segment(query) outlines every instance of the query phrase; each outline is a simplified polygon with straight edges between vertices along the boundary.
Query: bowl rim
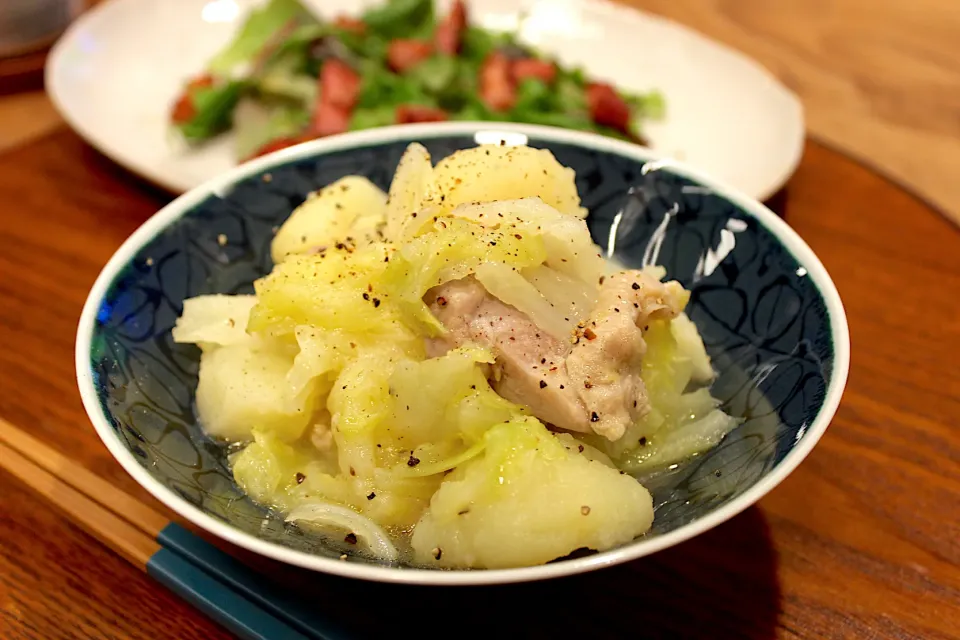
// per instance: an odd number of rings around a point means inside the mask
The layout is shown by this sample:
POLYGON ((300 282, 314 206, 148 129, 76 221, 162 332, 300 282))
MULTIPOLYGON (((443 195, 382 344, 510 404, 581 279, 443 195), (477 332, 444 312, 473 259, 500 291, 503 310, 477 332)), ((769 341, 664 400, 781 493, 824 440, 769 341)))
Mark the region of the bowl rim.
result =
POLYGON ((846 314, 836 287, 816 254, 786 222, 760 203, 693 168, 637 145, 590 133, 534 125, 482 122, 456 122, 402 125, 352 132, 303 143, 245 163, 179 196, 150 217, 117 250, 100 272, 85 302, 78 326, 75 355, 78 385, 86 413, 110 453, 133 478, 163 504, 197 526, 239 547, 288 564, 339 576, 382 582, 427 585, 481 585, 515 583, 555 578, 603 568, 643 557, 690 539, 741 513, 778 485, 806 458, 828 427, 837 410, 849 373, 850 341, 846 314), (155 479, 122 444, 101 406, 90 367, 93 332, 100 303, 123 268, 130 263, 138 251, 171 224, 212 195, 221 195, 242 179, 268 172, 270 168, 331 153, 403 140, 420 140, 476 134, 480 132, 526 135, 537 140, 577 146, 645 162, 645 170, 664 168, 706 186, 758 221, 804 268, 822 297, 828 313, 834 351, 833 368, 822 406, 801 440, 770 472, 741 494, 714 511, 671 532, 634 541, 621 547, 586 557, 530 567, 477 570, 446 570, 401 568, 350 563, 299 551, 257 538, 207 514, 155 479))

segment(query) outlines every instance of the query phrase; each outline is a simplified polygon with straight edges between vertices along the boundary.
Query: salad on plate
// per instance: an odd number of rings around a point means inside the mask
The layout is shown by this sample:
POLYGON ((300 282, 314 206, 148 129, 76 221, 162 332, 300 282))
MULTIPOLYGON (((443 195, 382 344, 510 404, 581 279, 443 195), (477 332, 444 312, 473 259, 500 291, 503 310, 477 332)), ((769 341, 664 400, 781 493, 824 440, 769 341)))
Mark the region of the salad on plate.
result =
POLYGON ((553 126, 588 131, 644 143, 643 122, 664 117, 664 98, 656 91, 634 96, 586 75, 582 69, 566 66, 519 41, 514 33, 490 31, 471 23, 467 3, 455 0, 444 15, 438 15, 432 0, 389 0, 357 17, 340 16, 327 21, 311 13, 297 0, 271 0, 248 16, 232 41, 191 78, 187 80, 170 108, 170 123, 188 143, 195 146, 231 130, 235 135, 234 156, 241 161, 315 138, 351 131, 394 124, 453 120, 506 121, 553 126))

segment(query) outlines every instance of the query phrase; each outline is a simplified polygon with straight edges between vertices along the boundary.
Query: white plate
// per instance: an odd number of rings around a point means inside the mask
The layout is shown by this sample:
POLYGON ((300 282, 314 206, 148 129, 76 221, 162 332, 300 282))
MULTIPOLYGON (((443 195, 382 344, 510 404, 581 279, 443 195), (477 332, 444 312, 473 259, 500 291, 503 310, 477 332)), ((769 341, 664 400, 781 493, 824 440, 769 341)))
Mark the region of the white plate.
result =
MULTIPOLYGON (((657 88, 666 95, 667 119, 645 129, 653 147, 660 153, 676 157, 761 200, 773 194, 791 176, 801 156, 804 136, 803 112, 798 99, 763 68, 745 56, 670 21, 601 0, 467 0, 474 23, 490 28, 516 28, 521 10, 528 12, 520 30, 520 38, 558 57, 562 62, 582 65, 593 76, 635 91, 657 88)), ((68 123, 94 146, 119 163, 173 192, 185 191, 233 167, 235 162, 229 135, 199 150, 186 149, 167 126, 168 111, 184 80, 202 70, 207 60, 230 39, 245 12, 263 0, 112 0, 99 5, 75 22, 53 49, 47 64, 46 81, 52 100, 68 123)), ((306 0, 320 15, 355 14, 384 0, 306 0)))

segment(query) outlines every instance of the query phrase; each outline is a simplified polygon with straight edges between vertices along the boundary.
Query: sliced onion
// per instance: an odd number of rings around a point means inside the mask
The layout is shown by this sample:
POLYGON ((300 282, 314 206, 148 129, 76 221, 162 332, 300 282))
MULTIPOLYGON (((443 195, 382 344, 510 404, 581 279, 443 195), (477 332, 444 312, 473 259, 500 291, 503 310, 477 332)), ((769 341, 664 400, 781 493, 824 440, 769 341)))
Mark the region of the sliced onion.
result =
POLYGON ((563 316, 563 311, 553 307, 536 288, 533 284, 523 277, 520 273, 505 265, 494 263, 486 263, 478 267, 475 273, 476 278, 492 296, 526 314, 535 325, 561 341, 568 340, 576 322, 563 316))
POLYGON ((358 541, 362 540, 370 552, 378 558, 387 561, 396 561, 399 556, 397 549, 391 542, 387 533, 369 518, 358 513, 348 508, 323 502, 310 502, 299 505, 286 516, 286 522, 304 521, 332 528, 344 529, 357 535, 358 541))

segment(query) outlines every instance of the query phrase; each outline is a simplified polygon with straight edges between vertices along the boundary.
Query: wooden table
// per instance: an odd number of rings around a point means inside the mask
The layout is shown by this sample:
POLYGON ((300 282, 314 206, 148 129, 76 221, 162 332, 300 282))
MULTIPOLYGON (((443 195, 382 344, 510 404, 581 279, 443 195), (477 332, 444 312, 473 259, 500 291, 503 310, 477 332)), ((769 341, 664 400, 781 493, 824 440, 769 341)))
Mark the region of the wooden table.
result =
MULTIPOLYGON (((788 221, 818 253, 835 280, 849 312, 854 359, 847 391, 831 428, 807 461, 759 505, 695 540, 628 565, 577 578, 513 587, 432 590, 365 584, 276 568, 281 576, 312 591, 319 605, 367 636, 412 633, 426 638, 465 635, 485 627, 523 637, 808 638, 960 638, 960 296, 960 231, 930 207, 846 157, 811 140, 799 170, 778 202, 788 221)), ((162 511, 109 456, 83 414, 74 378, 73 339, 81 305, 100 268, 122 240, 169 198, 110 163, 40 109, 12 125, 2 110, 36 93, 0 99, 0 135, 35 129, 0 154, 0 414, 162 511)), ((226 633, 91 539, 9 476, 0 473, 0 638, 222 638, 226 633)))

